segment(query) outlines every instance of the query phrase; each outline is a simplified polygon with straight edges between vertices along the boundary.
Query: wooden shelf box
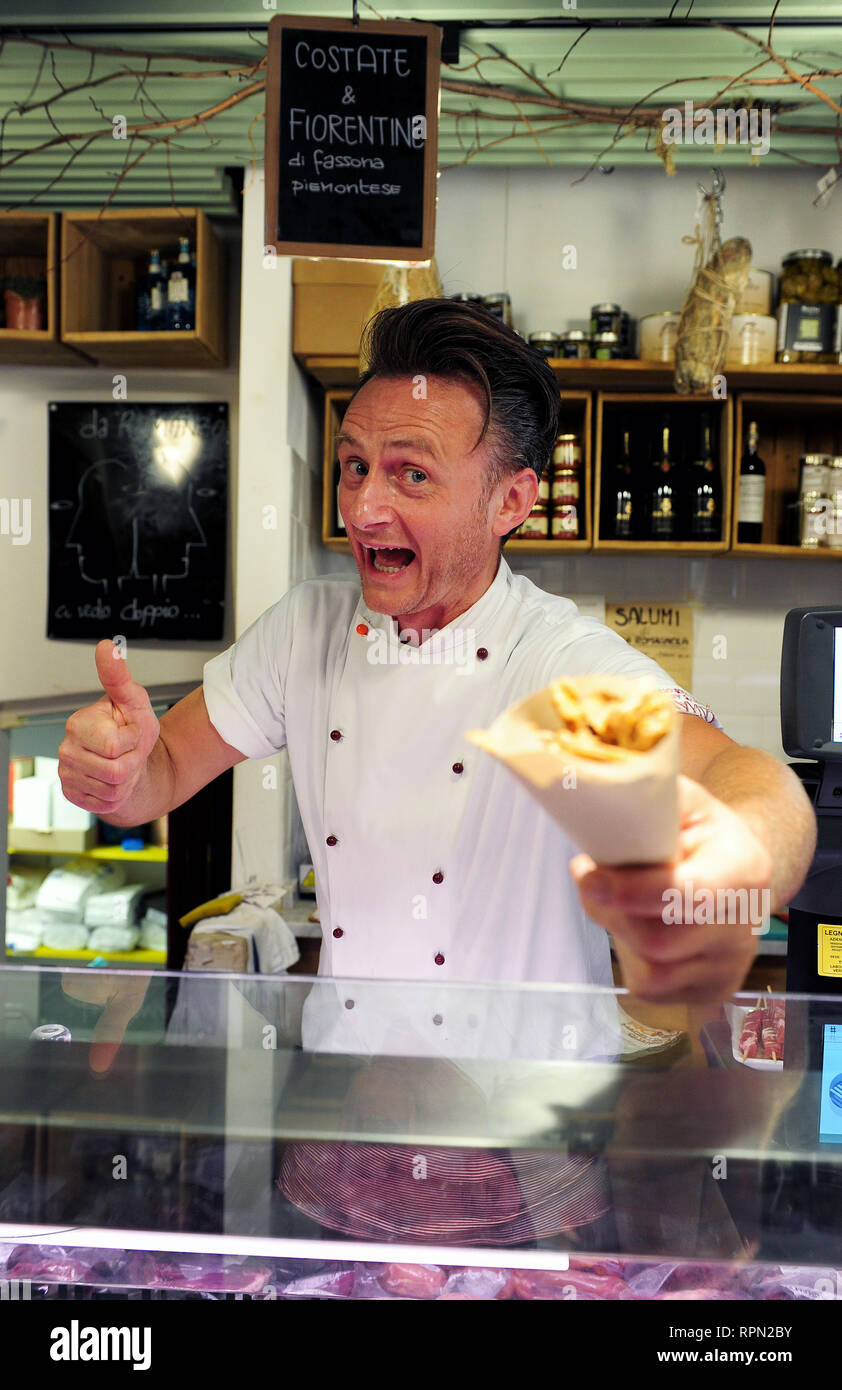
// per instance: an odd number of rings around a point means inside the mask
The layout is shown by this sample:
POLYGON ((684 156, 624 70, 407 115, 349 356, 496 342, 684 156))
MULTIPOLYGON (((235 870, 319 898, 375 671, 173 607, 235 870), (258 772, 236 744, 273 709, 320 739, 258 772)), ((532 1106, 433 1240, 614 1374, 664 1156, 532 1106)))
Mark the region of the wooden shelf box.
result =
POLYGON ((800 510, 798 506, 801 455, 809 453, 842 454, 842 413, 838 396, 805 396, 777 393, 741 394, 737 395, 734 458, 734 512, 732 528, 732 549, 735 554, 744 555, 842 559, 842 547, 801 548, 799 542, 800 510), (762 539, 760 544, 739 544, 737 540, 737 508, 740 464, 750 421, 757 421, 759 437, 758 453, 766 465, 766 482, 762 539))
POLYGON ((149 210, 82 211, 64 214, 62 222, 62 260, 61 303, 62 341, 83 351, 98 364, 120 367, 142 366, 183 368, 225 365, 226 349, 224 334, 224 263, 222 247, 206 215, 199 209, 163 209, 149 210), (196 255, 196 329, 189 331, 136 332, 136 281, 147 270, 150 250, 157 246, 163 259, 176 260, 179 236, 187 236, 196 255))
MULTIPOLYGON (((525 553, 546 553, 560 555, 589 549, 591 544, 591 395, 586 392, 569 392, 564 394, 562 430, 578 431, 582 439, 583 457, 581 492, 583 500, 584 536, 576 540, 509 540, 505 554, 510 557, 525 553)), ((336 435, 353 392, 350 387, 325 391, 323 469, 322 542, 328 549, 350 554, 350 544, 346 535, 338 527, 336 466, 337 462, 336 435)))
POLYGON ((730 398, 722 402, 657 393, 612 393, 599 391, 597 395, 596 417, 594 502, 595 506, 594 549, 605 552, 707 555, 722 553, 728 549, 731 524, 732 436, 732 406, 730 398), (651 437, 656 436, 663 411, 669 411, 671 426, 671 450, 677 457, 676 435, 684 434, 685 451, 695 448, 703 412, 709 413, 714 431, 718 428, 720 473, 722 488, 722 520, 721 537, 717 542, 637 540, 616 540, 602 537, 604 508, 603 480, 616 450, 620 448, 623 423, 627 423, 638 486, 648 487, 651 471, 651 437))
POLYGON ((58 312, 57 213, 33 212, 0 212, 0 280, 13 275, 42 278, 46 281, 45 320, 41 329, 23 329, 6 327, 5 312, 0 313, 0 363, 16 363, 26 365, 82 365, 87 360, 77 352, 60 342, 58 312))
POLYGON ((580 537, 574 540, 549 539, 545 540, 526 540, 513 537, 507 542, 505 553, 509 561, 521 554, 538 553, 561 556, 590 549, 592 545, 592 454, 591 449, 592 427, 592 396, 588 391, 564 391, 562 395, 562 415, 561 432, 576 432, 581 440, 583 461, 580 482, 580 537))

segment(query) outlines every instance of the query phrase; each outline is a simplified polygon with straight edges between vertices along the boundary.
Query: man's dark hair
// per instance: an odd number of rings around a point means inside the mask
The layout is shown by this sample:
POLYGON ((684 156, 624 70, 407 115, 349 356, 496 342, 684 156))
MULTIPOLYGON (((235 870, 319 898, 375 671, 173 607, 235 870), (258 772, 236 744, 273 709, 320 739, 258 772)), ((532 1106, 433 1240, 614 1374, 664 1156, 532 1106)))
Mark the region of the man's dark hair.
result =
POLYGON ((485 419, 478 443, 488 435, 493 466, 487 492, 507 475, 528 466, 541 479, 560 429, 560 390, 552 368, 521 337, 482 307, 463 302, 429 298, 381 310, 365 325, 362 356, 369 363, 357 386, 358 390, 374 377, 438 376, 477 384, 485 396, 485 419))

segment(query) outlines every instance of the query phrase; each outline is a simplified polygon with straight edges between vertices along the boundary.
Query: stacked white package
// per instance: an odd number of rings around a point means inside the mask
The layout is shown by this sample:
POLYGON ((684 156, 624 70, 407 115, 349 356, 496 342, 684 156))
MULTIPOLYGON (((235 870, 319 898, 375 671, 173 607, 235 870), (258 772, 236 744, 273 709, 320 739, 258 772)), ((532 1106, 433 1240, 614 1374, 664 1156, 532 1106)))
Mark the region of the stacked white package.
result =
POLYGON ((138 942, 140 934, 139 928, 131 923, 126 925, 104 925, 93 928, 90 932, 88 943, 89 949, 101 952, 128 952, 134 950, 138 942))
POLYGON ((49 870, 45 868, 41 869, 28 866, 16 866, 9 870, 7 886, 6 901, 7 912, 22 911, 35 905, 38 891, 49 870))
POLYGON ((145 949, 165 952, 167 948, 167 917, 166 913, 155 908, 149 907, 140 923, 140 946, 145 949))
POLYGON ((38 908, 54 920, 81 924, 87 902, 91 896, 112 890, 122 885, 125 875, 120 864, 100 863, 82 860, 72 860, 50 872, 39 889, 36 900, 38 908))
POLYGON ((7 950, 16 953, 32 953, 43 943, 44 919, 35 908, 30 906, 19 909, 7 909, 5 928, 5 941, 7 950))
POLYGON ((89 931, 82 922, 60 921, 52 921, 44 927, 42 944, 49 949, 65 951, 70 950, 80 950, 88 947, 89 931))
POLYGON ((141 897, 146 889, 144 885, 129 883, 111 891, 94 894, 86 901, 84 912, 84 923, 90 927, 111 927, 126 928, 135 925, 141 897))

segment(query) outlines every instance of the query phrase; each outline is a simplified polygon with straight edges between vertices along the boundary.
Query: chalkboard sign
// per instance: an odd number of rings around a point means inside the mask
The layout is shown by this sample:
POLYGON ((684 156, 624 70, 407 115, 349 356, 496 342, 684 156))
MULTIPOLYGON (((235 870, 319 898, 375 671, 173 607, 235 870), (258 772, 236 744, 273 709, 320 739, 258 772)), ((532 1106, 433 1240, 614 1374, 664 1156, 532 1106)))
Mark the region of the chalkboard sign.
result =
POLYGON ((52 402, 49 406, 49 566, 47 636, 56 640, 123 636, 138 640, 217 640, 223 635, 229 433, 227 403, 155 404, 52 402))
POLYGON ((266 194, 265 244, 282 254, 394 260, 428 260, 434 252, 437 145, 437 105, 441 32, 435 25, 405 22, 351 22, 299 15, 277 15, 269 23, 266 98, 265 184, 266 194))

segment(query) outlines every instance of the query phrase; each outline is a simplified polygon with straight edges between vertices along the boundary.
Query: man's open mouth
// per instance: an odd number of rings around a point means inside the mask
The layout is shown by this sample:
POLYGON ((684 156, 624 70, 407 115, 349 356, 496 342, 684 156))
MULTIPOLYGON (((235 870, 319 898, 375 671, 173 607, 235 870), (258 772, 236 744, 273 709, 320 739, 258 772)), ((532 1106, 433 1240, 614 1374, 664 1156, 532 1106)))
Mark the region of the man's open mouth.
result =
POLYGON ((397 574, 407 569, 415 559, 415 552, 408 548, 393 547, 376 545, 365 545, 367 566, 379 574, 397 574))

